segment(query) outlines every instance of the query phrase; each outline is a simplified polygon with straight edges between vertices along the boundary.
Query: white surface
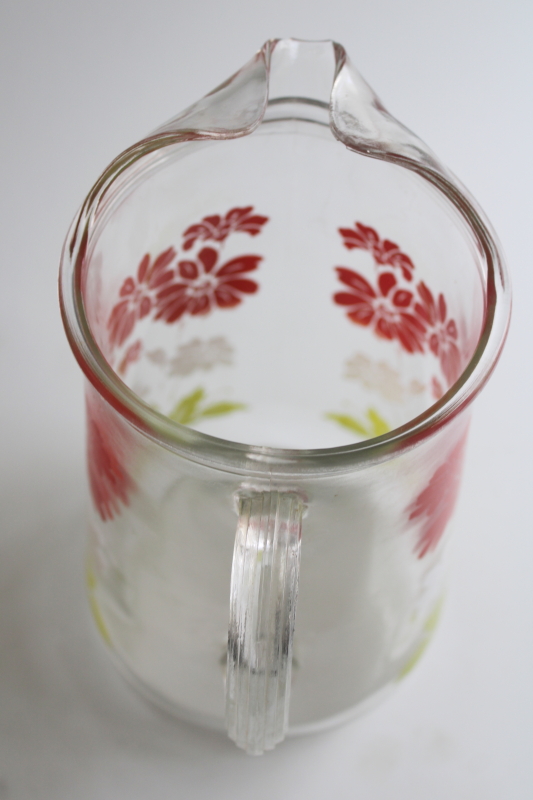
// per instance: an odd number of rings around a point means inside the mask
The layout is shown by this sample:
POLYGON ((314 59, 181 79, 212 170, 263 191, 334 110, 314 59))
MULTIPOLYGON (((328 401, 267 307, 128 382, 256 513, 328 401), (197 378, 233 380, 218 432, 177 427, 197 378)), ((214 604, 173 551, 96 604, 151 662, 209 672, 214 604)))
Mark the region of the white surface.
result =
POLYGON ((142 798, 255 798, 286 797, 382 800, 525 800, 533 795, 533 740, 532 421, 533 274, 531 236, 533 170, 531 161, 533 5, 524 0, 406 0, 379 0, 359 4, 346 0, 271 0, 263 5, 245 0, 191 2, 94 0, 90 3, 54 0, 4 1, 0 13, 2 95, 0 360, 1 365, 0 698, 0 800, 135 800, 142 798), (515 311, 507 347, 496 372, 477 403, 458 513, 460 533, 454 544, 455 569, 442 625, 425 659, 383 706, 357 722, 322 735, 290 741, 262 759, 246 758, 225 739, 163 717, 131 693, 116 674, 91 627, 82 588, 84 517, 83 412, 80 375, 63 336, 56 299, 55 278, 60 248, 70 220, 93 181, 112 156, 229 76, 271 35, 337 39, 392 112, 424 138, 467 185, 488 213, 506 249, 514 284, 515 311))

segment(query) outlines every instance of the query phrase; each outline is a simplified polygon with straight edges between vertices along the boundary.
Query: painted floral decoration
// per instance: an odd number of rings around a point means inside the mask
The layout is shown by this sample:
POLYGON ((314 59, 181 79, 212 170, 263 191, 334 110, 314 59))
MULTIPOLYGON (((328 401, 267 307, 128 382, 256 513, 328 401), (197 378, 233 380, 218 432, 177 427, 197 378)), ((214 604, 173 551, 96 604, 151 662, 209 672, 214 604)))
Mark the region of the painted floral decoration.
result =
POLYGON ((423 352, 426 329, 424 324, 412 310, 413 293, 399 287, 394 274, 385 271, 378 276, 376 288, 372 287, 361 275, 346 268, 338 267, 337 271, 339 280, 352 291, 337 293, 334 298, 336 303, 348 307, 347 315, 349 319, 359 325, 371 327, 378 336, 390 340, 397 339, 408 353, 423 352))
POLYGON ((406 383, 402 382, 402 375, 400 371, 393 368, 384 361, 374 361, 367 357, 364 353, 356 352, 345 363, 344 377, 358 380, 367 388, 378 392, 386 401, 401 403, 408 397, 422 394, 425 390, 424 384, 414 378, 406 383))
MULTIPOLYGON (((371 283, 359 273, 343 265, 336 268, 338 278, 346 289, 334 295, 334 301, 345 308, 347 317, 351 322, 371 329, 378 337, 389 340, 396 340, 406 353, 431 353, 438 359, 448 387, 458 379, 464 365, 459 345, 457 324, 454 319, 449 317, 446 301, 442 292, 436 297, 423 281, 415 284, 413 277, 415 266, 413 262, 394 242, 381 238, 375 229, 356 221, 353 228, 339 228, 345 248, 349 250, 362 249, 371 253, 377 275, 375 284, 371 283)), ((435 377, 431 384, 436 397, 443 393, 440 381, 435 377)))
MULTIPOLYGON (((254 212, 253 206, 231 208, 225 215, 207 216, 184 231, 181 249, 171 246, 154 256, 148 253, 142 257, 135 272, 124 280, 107 320, 107 330, 111 358, 115 359, 116 351, 126 345, 118 358, 117 372, 123 376, 130 365, 141 358, 143 347, 141 339, 130 342, 138 322, 146 318, 171 324, 186 316, 205 315, 217 309, 229 309, 238 306, 246 295, 257 293, 259 286, 249 275, 257 270, 263 256, 246 254, 223 261, 222 248, 229 235, 241 232, 255 238, 269 219, 254 212)), ((90 489, 95 508, 103 521, 113 519, 123 506, 128 504, 135 485, 126 467, 129 456, 128 431, 105 405, 88 395, 87 405, 88 445, 87 451, 90 489)), ((243 405, 226 401, 204 405, 204 391, 200 389, 180 401, 170 416, 183 424, 188 424, 197 419, 225 414, 242 409, 243 405)), ((227 362, 232 353, 224 341, 212 340, 211 350, 218 345, 217 353, 203 353, 203 364, 206 369, 218 359, 227 362)), ((189 373, 180 362, 176 367, 176 372, 189 373)))
POLYGON ((436 548, 454 511, 460 487, 460 478, 466 441, 466 433, 448 454, 446 459, 435 471, 427 484, 407 510, 409 522, 422 521, 418 540, 415 548, 417 555, 421 558, 436 548))
POLYGON ((440 294, 436 303, 431 292, 422 281, 418 286, 419 302, 415 302, 415 310, 419 317, 425 321, 428 327, 428 341, 431 352, 439 358, 442 370, 449 385, 453 384, 461 372, 462 360, 458 345, 458 335, 457 326, 454 320, 448 318, 446 302, 444 296, 440 294))
POLYGON ((241 303, 242 295, 255 293, 259 287, 256 282, 244 277, 245 274, 256 269, 262 256, 248 255, 235 258, 218 267, 218 253, 213 247, 204 247, 195 260, 182 260, 177 263, 176 274, 156 295, 156 308, 155 319, 162 319, 168 323, 174 322, 187 313, 191 315, 206 314, 215 307, 224 309, 233 307, 241 303))
POLYGON ((152 260, 149 254, 144 255, 137 269, 135 276, 126 278, 121 287, 119 294, 120 299, 114 306, 109 317, 107 325, 109 333, 110 344, 112 348, 123 344, 132 332, 137 321, 147 316, 154 308, 157 294, 161 288, 173 280, 173 270, 169 268, 176 255, 174 248, 170 247, 152 260))
POLYGON ((174 421, 184 425, 189 425, 197 422, 203 419, 222 416, 245 409, 245 404, 228 401, 220 401, 213 403, 205 404, 206 393, 203 387, 199 387, 180 400, 168 415, 174 421))
POLYGON ((133 332, 138 321, 148 317, 171 324, 188 314, 192 316, 207 314, 216 309, 228 309, 239 305, 246 295, 256 293, 259 287, 256 281, 250 279, 249 274, 255 271, 262 259, 261 255, 248 254, 235 257, 225 262, 221 258, 221 248, 230 234, 239 232, 256 237, 269 218, 253 213, 253 206, 232 208, 226 215, 205 216, 201 222, 191 226, 184 232, 182 245, 183 257, 173 245, 154 257, 147 253, 142 257, 135 274, 124 279, 119 292, 119 298, 112 309, 107 322, 107 327, 111 351, 123 345, 133 332), (211 241, 212 245, 202 246, 205 241, 211 241))
POLYGON ((113 519, 123 505, 128 505, 131 493, 135 490, 136 486, 126 467, 130 446, 127 429, 104 403, 104 402, 87 394, 87 455, 90 493, 96 510, 103 521, 113 519))
POLYGON ((355 222, 354 229, 346 228, 339 229, 345 247, 349 250, 358 248, 371 252, 377 265, 400 269, 406 281, 411 281, 414 265, 410 258, 402 252, 397 244, 387 239, 382 240, 374 229, 359 222, 355 222))
POLYGON ((225 365, 229 366, 233 364, 234 349, 224 336, 216 336, 206 340, 194 339, 178 347, 176 354, 170 361, 170 375, 188 375, 197 370, 209 371, 218 365, 225 365))
POLYGON ((223 242, 230 233, 239 231, 247 233, 252 236, 258 235, 261 231, 264 224, 268 221, 268 217, 258 215, 253 213, 253 205, 241 208, 232 208, 225 216, 215 215, 204 217, 200 223, 190 226, 183 234, 184 238, 183 249, 188 251, 198 239, 202 241, 209 240, 223 242))

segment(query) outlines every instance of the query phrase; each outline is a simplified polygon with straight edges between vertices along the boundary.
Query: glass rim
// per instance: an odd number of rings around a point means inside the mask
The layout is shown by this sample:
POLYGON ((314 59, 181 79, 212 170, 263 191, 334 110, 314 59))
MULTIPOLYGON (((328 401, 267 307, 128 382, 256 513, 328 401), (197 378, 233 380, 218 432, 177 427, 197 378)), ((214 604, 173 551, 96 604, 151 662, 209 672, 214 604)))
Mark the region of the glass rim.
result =
MULTIPOLYGON (((127 150, 111 163, 93 187, 71 225, 62 251, 59 284, 60 307, 66 334, 74 354, 86 377, 103 399, 144 435, 182 457, 224 470, 248 474, 303 474, 353 470, 361 466, 389 459, 433 435, 468 406, 487 381, 497 361, 504 343, 509 323, 511 302, 509 281, 501 248, 490 224, 468 192, 451 176, 401 155, 366 153, 360 155, 390 162, 415 172, 438 189, 462 217, 483 251, 486 268, 484 321, 474 353, 458 379, 438 401, 403 425, 381 436, 346 445, 326 448, 296 449, 254 445, 223 439, 193 429, 172 420, 148 405, 126 385, 108 363, 92 335, 85 312, 82 294, 82 276, 89 247, 95 211, 110 188, 131 175, 131 167, 151 154, 156 157, 155 166, 164 147, 198 141, 197 137, 163 134, 155 134, 127 150)), ((314 102, 306 98, 299 98, 304 102, 314 102)))

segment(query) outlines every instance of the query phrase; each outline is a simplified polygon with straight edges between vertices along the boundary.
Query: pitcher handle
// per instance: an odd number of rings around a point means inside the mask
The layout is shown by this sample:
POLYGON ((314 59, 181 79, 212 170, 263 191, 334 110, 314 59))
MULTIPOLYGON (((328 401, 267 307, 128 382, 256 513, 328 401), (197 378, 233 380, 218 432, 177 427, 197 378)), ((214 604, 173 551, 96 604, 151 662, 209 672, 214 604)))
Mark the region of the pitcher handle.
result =
POLYGON ((272 748, 284 739, 288 724, 291 681, 293 638, 298 590, 302 515, 304 504, 296 493, 271 491, 251 493, 239 498, 239 514, 232 565, 226 687, 226 725, 229 737, 248 753, 258 755, 272 748))

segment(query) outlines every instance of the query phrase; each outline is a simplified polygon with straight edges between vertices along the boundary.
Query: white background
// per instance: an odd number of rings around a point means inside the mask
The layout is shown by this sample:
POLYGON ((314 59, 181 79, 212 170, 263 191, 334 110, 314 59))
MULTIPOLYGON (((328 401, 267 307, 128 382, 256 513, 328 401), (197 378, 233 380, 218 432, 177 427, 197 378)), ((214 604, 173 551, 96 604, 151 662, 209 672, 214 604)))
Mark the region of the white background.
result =
POLYGON ((528 0, 270 0, 263 4, 250 0, 123 0, 2 0, 0 7, 1 142, 0 441, 0 800, 122 800, 182 798, 234 799, 284 797, 384 800, 523 800, 533 797, 533 618, 532 429, 533 261, 532 76, 533 4, 528 0), (83 591, 84 481, 82 381, 63 335, 56 296, 56 271, 63 238, 75 211, 97 176, 117 153, 217 85, 241 66, 268 37, 338 39, 393 114, 418 133, 466 184, 491 218, 506 251, 514 285, 514 315, 506 349, 493 378, 476 404, 453 548, 454 572, 443 620, 428 654, 390 700, 362 720, 324 734, 290 741, 261 759, 247 758, 223 738, 164 717, 133 695, 116 674, 91 627, 83 591))

